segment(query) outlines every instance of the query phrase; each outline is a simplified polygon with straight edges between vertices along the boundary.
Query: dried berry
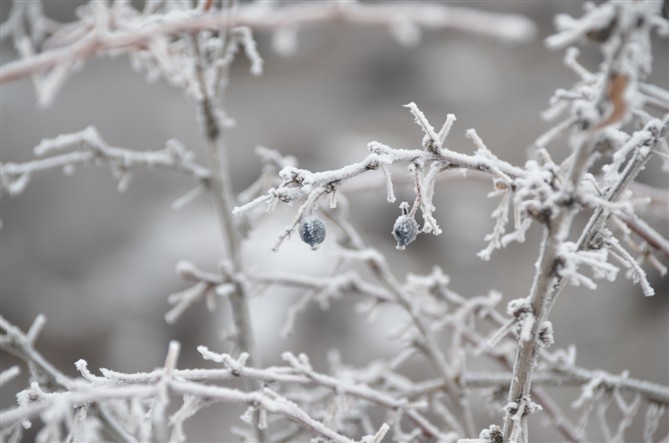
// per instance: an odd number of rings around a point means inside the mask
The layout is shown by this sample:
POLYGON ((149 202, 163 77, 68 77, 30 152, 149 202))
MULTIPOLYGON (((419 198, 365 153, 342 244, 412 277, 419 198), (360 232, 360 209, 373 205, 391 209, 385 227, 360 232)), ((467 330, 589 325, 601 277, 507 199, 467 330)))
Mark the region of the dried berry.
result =
POLYGON ((394 224, 392 233, 397 242, 397 250, 404 250, 406 246, 416 239, 418 232, 418 225, 414 218, 410 215, 405 214, 398 217, 394 224))
POLYGON ((310 246, 312 250, 316 250, 324 240, 326 235, 326 227, 324 222, 318 217, 312 215, 304 218, 299 227, 299 233, 302 240, 310 246))

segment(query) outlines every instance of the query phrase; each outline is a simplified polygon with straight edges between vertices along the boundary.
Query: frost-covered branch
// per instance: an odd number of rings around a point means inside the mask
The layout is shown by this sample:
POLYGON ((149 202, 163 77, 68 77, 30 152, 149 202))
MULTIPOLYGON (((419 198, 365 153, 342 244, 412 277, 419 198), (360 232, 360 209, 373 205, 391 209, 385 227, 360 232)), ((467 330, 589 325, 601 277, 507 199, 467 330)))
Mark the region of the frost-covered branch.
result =
MULTIPOLYGON (((176 370, 176 360, 178 356, 178 344, 172 342, 164 368, 151 373, 137 374, 124 374, 102 369, 103 377, 96 376, 89 372, 85 361, 81 360, 76 364, 84 379, 72 379, 63 375, 34 350, 31 340, 35 338, 37 332, 25 334, 0 317, 0 326, 6 333, 0 342, 3 349, 15 352, 29 364, 33 364, 58 387, 59 391, 45 392, 40 382, 33 382, 30 388, 19 394, 19 407, 0 412, 0 422, 5 430, 38 416, 46 423, 45 431, 52 432, 62 423, 67 426, 68 409, 75 408, 82 404, 95 404, 99 411, 104 411, 108 420, 112 419, 109 408, 112 400, 141 400, 154 398, 158 399, 165 395, 194 396, 212 402, 246 403, 254 408, 277 414, 333 441, 344 442, 354 441, 314 420, 295 403, 267 388, 260 391, 250 392, 198 382, 191 380, 213 380, 232 379, 241 375, 233 370, 224 372, 213 370, 176 370)), ((401 403, 365 388, 351 385, 348 389, 351 395, 356 395, 371 401, 384 402, 386 407, 401 407, 401 403)), ((298 376, 293 379, 282 375, 280 370, 273 378, 271 370, 265 370, 255 377, 268 380, 309 383, 314 384, 313 377, 298 376)), ((120 417, 114 417, 113 428, 119 430, 115 437, 122 441, 138 441, 118 423, 120 417)), ((332 388, 335 380, 320 375, 319 382, 332 388)), ((415 417, 418 423, 428 425, 427 421, 416 412, 415 417)), ((111 409, 115 415, 120 414, 116 403, 111 409)), ((34 325, 43 324, 43 317, 39 317, 34 325)), ((154 403, 153 408, 155 417, 158 406, 154 403)), ((202 350, 206 357, 214 355, 202 350)), ((96 414, 102 421, 102 414, 96 414)))
MULTIPOLYGON (((207 143, 212 173, 212 196, 216 209, 228 260, 234 271, 240 270, 242 266, 240 251, 240 229, 231 215, 236 200, 232 187, 231 170, 228 159, 228 149, 224 134, 225 123, 221 120, 222 111, 216 97, 206 81, 206 74, 208 66, 202 55, 199 42, 192 37, 189 41, 192 52, 192 57, 195 61, 196 83, 199 89, 198 100, 201 115, 202 131, 207 143)), ((233 320, 235 325, 236 343, 240 352, 248 352, 254 361, 260 357, 256 354, 248 304, 248 294, 243 282, 236 279, 233 283, 234 289, 229 298, 233 313, 233 320)), ((232 38, 222 43, 229 46, 237 44, 232 38)), ((246 38, 251 39, 247 34, 246 38)))
MULTIPOLYGON (((278 7, 271 7, 261 3, 240 5, 233 16, 226 11, 212 8, 207 11, 172 9, 164 16, 158 11, 137 11, 128 3, 108 7, 98 3, 81 10, 87 20, 80 26, 67 26, 55 29, 42 45, 46 49, 37 54, 32 47, 23 53, 20 60, 7 63, 0 68, 0 84, 28 76, 38 76, 50 70, 49 76, 61 71, 50 82, 61 83, 63 78, 72 67, 91 57, 135 51, 164 44, 165 39, 179 35, 246 27, 258 30, 292 32, 302 27, 330 22, 340 22, 363 26, 387 28, 403 43, 415 43, 420 36, 421 29, 435 29, 450 28, 511 41, 529 41, 535 34, 535 25, 525 17, 509 14, 500 14, 447 5, 425 4, 363 4, 355 2, 305 2, 278 7)), ((14 13, 3 25, 3 34, 10 34, 21 22, 14 13)))
POLYGON ((367 147, 371 153, 362 161, 348 165, 336 170, 313 172, 288 165, 279 172, 282 181, 279 186, 270 188, 266 194, 234 209, 234 215, 243 215, 257 207, 265 205, 268 211, 272 210, 279 204, 305 199, 292 224, 281 232, 273 249, 276 250, 287 237, 294 232, 305 216, 317 210, 319 201, 324 195, 334 193, 342 184, 369 171, 381 169, 385 177, 388 196, 392 196, 392 178, 387 167, 394 164, 407 164, 416 184, 416 199, 413 206, 420 208, 425 223, 421 232, 431 232, 437 235, 442 232, 432 214, 435 208, 432 202, 437 175, 450 169, 470 170, 485 173, 499 180, 505 188, 511 187, 512 179, 526 176, 523 170, 499 159, 490 153, 474 131, 468 131, 478 150, 472 155, 459 153, 442 146, 445 138, 455 118, 450 113, 438 135, 427 121, 424 115, 413 102, 408 107, 425 134, 422 144, 424 149, 395 149, 376 141, 370 142, 367 147))
POLYGON ((70 175, 74 173, 78 165, 97 164, 107 164, 118 181, 118 191, 125 191, 130 183, 131 174, 134 170, 142 168, 157 168, 173 170, 191 175, 205 186, 209 186, 210 171, 193 161, 195 155, 176 140, 168 140, 164 149, 156 151, 138 151, 112 146, 104 141, 96 128, 89 127, 82 131, 69 134, 64 134, 52 139, 46 139, 34 148, 35 155, 43 158, 21 163, 0 163, 0 179, 1 189, 11 195, 16 195, 22 192, 29 183, 33 176, 40 172, 51 169, 62 169, 65 174, 70 175))
MULTIPOLYGON (((353 442, 353 440, 325 426, 320 422, 312 418, 296 404, 266 388, 263 392, 246 392, 221 386, 208 385, 171 378, 166 382, 165 387, 170 395, 190 396, 205 399, 209 402, 220 402, 244 404, 286 417, 289 420, 297 423, 316 434, 337 442, 353 442)), ((159 384, 148 385, 106 386, 97 386, 93 383, 86 386, 81 386, 75 391, 58 392, 47 394, 41 393, 37 385, 33 386, 32 392, 39 397, 30 404, 0 413, 0 420, 5 428, 35 417, 50 409, 56 409, 64 411, 77 405, 95 402, 101 403, 112 400, 140 400, 147 399, 160 395, 162 389, 159 384)))
MULTIPOLYGON (((669 214, 664 210, 669 204, 669 190, 663 188, 646 185, 636 182, 630 182, 628 188, 632 193, 628 200, 644 202, 634 208, 634 213, 615 211, 614 218, 619 219, 651 249, 649 253, 652 261, 655 254, 663 263, 669 263, 669 241, 654 228, 643 220, 639 215, 649 215, 662 222, 669 221, 669 214)), ((488 195, 492 197, 501 196, 500 202, 497 209, 493 212, 492 217, 495 221, 495 226, 492 233, 485 238, 489 243, 487 248, 479 254, 487 256, 516 237, 514 236, 505 237, 510 211, 508 206, 513 194, 508 192, 501 185, 501 189, 495 189, 488 195)), ((383 189, 389 183, 395 187, 408 187, 415 184, 415 179, 408 175, 394 175, 391 183, 384 177, 373 175, 358 176, 359 179, 347 181, 341 185, 341 191, 345 194, 356 194, 362 192, 373 192, 383 189)), ((465 174, 460 170, 447 170, 441 172, 434 178, 435 184, 439 184, 473 179, 490 180, 490 175, 479 171, 469 171, 465 174)), ((597 208, 601 200, 594 200, 590 202, 584 201, 584 206, 597 208)), ((594 177, 598 183, 603 180, 600 176, 594 177)), ((263 182, 268 180, 263 176, 263 182)), ((519 215, 514 213, 514 218, 519 215)), ((257 187, 252 188, 256 191, 257 187)))
MULTIPOLYGON (((63 389, 67 390, 74 389, 77 385, 75 381, 60 371, 45 358, 34 348, 34 344, 46 321, 44 316, 40 315, 35 320, 27 333, 23 333, 20 329, 0 316, 0 329, 5 331, 0 337, 0 349, 13 354, 28 364, 31 371, 31 379, 36 383, 41 383, 54 389, 63 389)), ((123 430, 114 417, 111 416, 106 406, 94 403, 91 412, 93 416, 97 416, 100 421, 118 441, 127 442, 137 442, 123 430)), ((0 415, 0 422, 4 430, 11 431, 11 423, 2 418, 6 416, 4 410, 0 415)), ((25 405, 31 414, 40 412, 32 405, 25 405)), ((11 375, 8 370, 3 372, 5 380, 11 375)), ((18 432, 20 437, 20 427, 12 432, 18 432)))
POLYGON ((565 381, 570 379, 578 383, 589 383, 593 380, 598 380, 598 384, 610 390, 617 389, 624 390, 642 395, 649 400, 661 404, 669 405, 669 387, 641 380, 631 378, 627 375, 614 375, 601 370, 595 371, 582 368, 576 366, 561 354, 557 353, 551 354, 545 351, 542 355, 543 359, 551 370, 563 376, 565 381))
MULTIPOLYGON (((228 297, 234 290, 234 279, 241 279, 258 288, 266 288, 272 285, 299 288, 315 292, 309 299, 315 298, 322 303, 341 294, 358 294, 373 298, 379 302, 389 302, 393 300, 392 296, 384 289, 364 281, 357 273, 350 272, 327 278, 285 273, 265 273, 247 272, 235 277, 231 274, 228 264, 224 262, 219 266, 220 273, 211 273, 202 270, 190 262, 183 261, 177 264, 177 273, 183 278, 195 283, 191 288, 169 295, 168 302, 175 306, 164 316, 169 323, 175 322, 178 318, 189 306, 203 298, 207 301, 208 306, 214 306, 216 296, 223 296, 228 297)), ((293 325, 290 319, 302 309, 297 309, 296 313, 289 310, 289 320, 286 326, 293 325)), ((290 330, 288 326, 286 333, 290 330)))
POLYGON ((664 263, 669 263, 669 241, 642 219, 633 214, 616 214, 615 217, 621 219, 629 229, 640 237, 660 258, 664 263))
POLYGON ((449 363, 446 356, 438 344, 432 328, 426 319, 420 313, 418 302, 397 281, 390 270, 383 256, 375 251, 366 249, 360 238, 351 226, 344 219, 339 219, 338 223, 354 241, 353 246, 358 250, 343 254, 343 256, 364 263, 369 269, 377 280, 388 290, 392 293, 396 303, 403 308, 418 332, 418 336, 409 335, 415 346, 429 358, 444 382, 445 389, 454 404, 456 404, 463 428, 469 434, 473 433, 474 428, 472 412, 470 408, 466 390, 460 389, 463 385, 459 386, 455 379, 459 379, 459 368, 453 368, 449 363))
MULTIPOLYGON (((42 415, 46 410, 74 407, 79 404, 94 403, 100 408, 111 405, 110 401, 121 399, 130 401, 160 397, 163 390, 170 394, 206 400, 206 404, 190 402, 193 413, 214 402, 247 403, 251 408, 283 416, 298 423, 313 432, 338 441, 349 441, 346 437, 331 430, 309 416, 292 401, 272 389, 248 393, 215 384, 240 378, 249 378, 282 387, 293 385, 324 387, 337 395, 350 396, 389 410, 400 411, 429 437, 452 442, 452 437, 444 435, 419 412, 407 399, 423 393, 437 392, 444 387, 442 380, 423 382, 418 390, 410 387, 411 393, 399 391, 392 395, 372 388, 359 380, 353 383, 346 381, 346 377, 335 377, 314 371, 305 355, 284 354, 284 359, 289 365, 259 369, 247 366, 248 355, 244 354, 236 359, 229 355, 213 353, 205 347, 198 348, 205 359, 223 364, 222 369, 177 369, 176 364, 178 346, 171 345, 164 367, 147 373, 124 374, 106 369, 101 369, 101 376, 95 375, 88 370, 86 362, 81 359, 76 365, 84 379, 71 379, 69 390, 47 393, 36 383, 20 398, 30 398, 30 402, 0 413, 0 420, 6 427, 41 415, 44 420, 65 420, 64 416, 60 418, 42 415)), ((655 401, 663 403, 669 401, 669 397, 661 387, 627 378, 602 378, 601 371, 588 371, 571 366, 566 367, 558 360, 554 360, 561 377, 548 373, 540 373, 535 377, 538 384, 556 385, 577 383, 586 384, 596 379, 616 388, 640 392, 655 401)), ((462 377, 471 388, 504 387, 510 383, 512 377, 507 373, 463 373, 462 377)), ((116 425, 125 436, 124 441, 135 441, 135 436, 127 432, 119 422, 119 406, 114 406, 116 425)), ((182 416, 186 419, 193 414, 176 412, 168 421, 173 431, 182 416)), ((26 337, 14 327, 3 321, 3 326, 13 334, 26 337)))
MULTIPOLYGON (((614 202, 621 198, 627 188, 641 171, 649 160, 655 146, 661 143, 669 130, 669 114, 664 120, 654 119, 648 122, 643 129, 634 133, 626 144, 621 147, 614 158, 617 161, 604 167, 608 174, 609 188, 603 200, 607 202, 614 202), (631 154, 631 158, 624 164, 625 158, 631 154)), ((576 245, 577 251, 599 250, 606 245, 607 232, 604 228, 608 219, 612 212, 611 208, 604 205, 595 210, 581 234, 576 245)), ((663 256, 667 241, 647 225, 647 229, 640 228, 642 234, 649 238, 650 242, 656 245, 663 256)), ((557 296, 564 287, 568 281, 558 276, 548 300, 548 309, 550 310, 557 296)), ((621 217, 631 218, 633 227, 636 217, 625 211, 621 211, 621 217)), ((643 284, 646 288, 646 294, 650 294, 654 291, 648 291, 649 283, 645 280, 643 284)), ((644 226, 645 222, 637 222, 636 225, 644 226)))
MULTIPOLYGON (((564 173, 560 178, 563 184, 544 220, 546 226, 534 281, 527 300, 531 305, 531 314, 535 319, 527 340, 520 339, 513 371, 514 377, 509 393, 504 425, 504 439, 515 441, 527 441, 527 413, 519 417, 515 414, 529 397, 540 338, 540 326, 545 321, 559 291, 564 286, 565 276, 578 277, 578 282, 589 282, 575 268, 590 251, 565 256, 566 238, 578 209, 575 205, 584 189, 582 181, 597 155, 595 147, 602 137, 621 147, 613 153, 611 162, 603 170, 610 175, 604 183, 610 190, 607 196, 608 202, 614 202, 641 169, 653 149, 653 139, 657 143, 666 129, 666 122, 655 120, 649 122, 655 129, 645 129, 620 142, 620 137, 611 137, 616 132, 609 127, 630 118, 630 96, 636 89, 635 81, 648 74, 650 67, 650 48, 647 34, 658 21, 654 19, 657 6, 651 2, 617 5, 607 3, 594 8, 580 21, 562 18, 563 33, 548 39, 547 44, 554 47, 562 46, 588 30, 601 30, 606 23, 612 28, 603 39, 602 48, 605 58, 602 66, 605 73, 604 81, 593 85, 590 93, 575 101, 571 109, 572 116, 580 122, 581 130, 572 135, 573 152, 564 173), (630 19, 638 15, 645 16, 645 26, 636 26, 630 19), (642 52, 633 55, 625 50, 626 46, 638 44, 642 52), (630 152, 635 156, 623 167, 630 152)), ((573 245, 572 251, 593 247, 587 239, 601 234, 606 217, 610 208, 602 204, 584 231, 578 245, 573 245)), ((601 264, 589 261, 602 274, 601 264)), ((609 276, 610 268, 602 273, 609 276)))
MULTIPOLYGON (((358 277, 354 275, 348 277, 344 276, 327 283, 323 289, 329 292, 344 290, 348 292, 358 290, 365 294, 373 296, 375 303, 393 301, 403 307, 411 317, 414 324, 421 335, 415 339, 420 340, 419 347, 425 351, 443 378, 450 396, 460 405, 459 409, 466 419, 469 427, 473 429, 473 424, 466 397, 459 393, 459 389, 453 380, 456 376, 439 346, 428 323, 419 315, 410 295, 403 290, 395 280, 381 256, 370 251, 365 251, 361 255, 383 284, 387 293, 370 285, 359 282, 358 277)), ((217 287, 217 292, 224 293, 228 283, 223 276, 202 272, 190 264, 184 264, 179 267, 182 275, 199 280, 213 290, 217 287)), ((312 279, 283 276, 256 276, 250 275, 245 278, 249 281, 255 281, 262 284, 285 284, 301 286, 322 287, 323 283, 312 279)), ((197 283, 192 290, 201 293, 202 283, 197 283)), ((190 303, 190 300, 182 300, 181 303, 190 303)), ((183 294, 188 294, 190 290, 186 290, 183 294)))

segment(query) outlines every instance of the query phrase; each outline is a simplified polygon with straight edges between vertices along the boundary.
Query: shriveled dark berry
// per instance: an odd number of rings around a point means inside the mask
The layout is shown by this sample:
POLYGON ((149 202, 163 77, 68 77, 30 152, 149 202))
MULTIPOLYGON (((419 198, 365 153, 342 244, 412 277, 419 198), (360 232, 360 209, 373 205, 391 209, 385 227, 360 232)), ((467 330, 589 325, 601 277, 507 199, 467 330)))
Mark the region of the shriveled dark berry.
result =
POLYGON ((418 224, 412 216, 404 214, 398 217, 394 225, 392 233, 397 242, 397 250, 404 250, 406 246, 416 239, 418 232, 418 224))
POLYGON ((326 224, 319 218, 310 214, 310 216, 305 217, 299 227, 299 233, 302 240, 310 246, 312 250, 316 250, 324 240, 326 235, 326 224))

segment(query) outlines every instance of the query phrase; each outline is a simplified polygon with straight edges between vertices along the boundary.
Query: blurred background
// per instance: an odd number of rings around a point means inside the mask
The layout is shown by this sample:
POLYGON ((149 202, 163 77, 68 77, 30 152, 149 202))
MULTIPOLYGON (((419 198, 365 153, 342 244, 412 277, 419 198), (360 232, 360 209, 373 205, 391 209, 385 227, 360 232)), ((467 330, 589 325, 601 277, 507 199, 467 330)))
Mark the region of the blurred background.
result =
MULTIPOLYGON (((403 105, 414 100, 437 127, 449 112, 458 116, 447 142, 448 148, 468 153, 475 149, 463 134, 473 127, 497 156, 519 166, 524 163, 529 145, 551 125, 539 118, 555 88, 569 88, 578 78, 562 65, 562 53, 545 50, 542 41, 555 30, 551 21, 557 12, 581 15, 581 2, 460 2, 463 6, 528 15, 540 30, 533 43, 513 45, 457 31, 425 32, 416 48, 404 48, 386 31, 342 25, 329 25, 301 30, 295 55, 279 57, 272 49, 271 34, 255 35, 265 63, 263 76, 252 78, 246 58, 236 60, 226 94, 226 111, 238 124, 227 132, 235 190, 242 191, 259 175, 261 165, 253 150, 259 144, 298 158, 301 167, 315 171, 334 169, 365 158, 369 141, 376 140, 394 147, 418 148, 423 135, 403 105)), ((186 259, 209 271, 215 269, 224 252, 215 213, 206 195, 175 212, 169 204, 194 186, 192 179, 162 169, 136 172, 127 192, 119 193, 108 167, 80 167, 72 177, 55 170, 35 176, 22 195, 1 198, 0 306, 2 315, 25 330, 40 312, 49 321, 37 344, 39 350, 67 374, 76 375, 74 362, 83 357, 93 371, 103 367, 125 372, 144 371, 162 365, 170 339, 182 342, 181 367, 207 367, 194 348, 202 343, 219 352, 229 348, 219 335, 229 318, 225 302, 212 313, 197 303, 173 326, 164 322, 168 294, 187 288, 174 272, 175 263, 186 259)), ((205 164, 207 157, 193 103, 163 81, 149 83, 131 68, 127 57, 91 60, 69 79, 50 108, 40 109, 28 79, 3 85, 0 89, 0 138, 2 163, 32 160, 32 148, 43 139, 96 126, 108 144, 139 150, 161 149, 168 138, 180 139, 205 164)), ((464 296, 480 295, 497 288, 507 300, 528 295, 541 230, 535 225, 525 243, 495 252, 488 263, 476 257, 493 225, 490 215, 498 200, 486 198, 491 183, 474 179, 442 182, 435 192, 436 216, 444 233, 437 237, 423 235, 405 251, 397 251, 390 231, 401 201, 412 199, 412 186, 396 188, 398 203, 387 203, 383 187, 347 196, 352 220, 367 244, 385 253, 398 279, 409 273, 428 273, 437 264, 452 278, 452 288, 464 296)), ((576 343, 580 366, 617 373, 628 370, 632 377, 669 385, 669 280, 647 269, 658 295, 649 298, 620 274, 615 284, 600 281, 597 292, 568 286, 552 313, 557 348, 576 343)), ((279 364, 282 351, 307 352, 317 368, 324 369, 327 351, 338 348, 345 363, 361 364, 394 354, 399 346, 385 336, 397 314, 384 310, 374 323, 355 313, 353 300, 337 300, 327 312, 313 305, 298 317, 293 334, 283 340, 277 332, 285 321, 287 307, 300 295, 300 291, 274 289, 252 301, 253 324, 264 364, 279 364)), ((296 205, 257 221, 244 245, 245 259, 253 270, 325 275, 332 266, 333 235, 314 253, 295 236, 276 253, 269 251, 279 231, 292 220, 296 205)), ((190 424, 190 440, 229 439, 229 428, 243 409, 222 405, 207 409, 190 424), (229 421, 219 418, 230 410, 229 421)), ((669 87, 669 48, 666 41, 655 41, 656 58, 651 83, 669 87)), ((79 1, 44 2, 48 14, 59 21, 73 21, 79 1)), ((656 162, 651 162, 639 181, 666 188, 669 183, 656 162)), ((2 388, 1 407, 9 407, 27 379, 21 378, 2 388)), ((556 441, 561 437, 534 420, 536 441, 556 441)), ((565 407, 578 395, 577 389, 550 390, 565 407)), ((594 70, 601 59, 592 48, 583 48, 583 64, 594 70)), ((16 57, 10 42, 3 42, 0 54, 3 64, 16 57)), ((565 142, 552 146, 557 160, 567 155, 565 142)), ((482 427, 500 419, 482 414, 476 425, 482 427)), ((650 220, 667 236, 669 229, 665 220, 650 220)), ((2 352, 2 370, 16 361, 2 352)), ((1 1, 1 20, 8 16, 9 2, 1 1)), ((408 174, 404 167, 392 170, 396 178, 408 174)), ((666 417, 656 436, 669 432, 666 417)))

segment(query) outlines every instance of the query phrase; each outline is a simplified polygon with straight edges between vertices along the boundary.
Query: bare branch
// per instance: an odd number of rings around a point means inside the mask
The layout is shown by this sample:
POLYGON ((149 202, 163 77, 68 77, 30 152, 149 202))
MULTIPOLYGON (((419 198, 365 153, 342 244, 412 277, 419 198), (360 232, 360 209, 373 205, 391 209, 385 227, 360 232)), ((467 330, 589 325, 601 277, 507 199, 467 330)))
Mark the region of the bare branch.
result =
POLYGON ((372 26, 392 29, 402 24, 429 29, 451 28, 512 41, 528 41, 535 35, 535 25, 522 16, 490 13, 452 6, 429 4, 405 5, 397 4, 319 3, 311 4, 305 3, 269 9, 247 5, 238 7, 235 15, 229 15, 226 11, 195 14, 191 11, 182 11, 171 14, 168 20, 156 20, 154 16, 146 16, 144 23, 135 23, 127 28, 109 29, 104 33, 92 31, 77 42, 65 47, 52 49, 24 59, 4 64, 0 69, 0 84, 36 74, 58 66, 70 66, 92 57, 111 53, 128 52, 145 46, 158 37, 191 34, 209 30, 229 29, 242 26, 260 30, 273 30, 320 24, 327 22, 341 22, 364 26, 372 26))
POLYGON ((137 151, 107 145, 95 127, 89 127, 82 131, 58 136, 53 139, 45 139, 34 149, 37 156, 42 156, 64 150, 85 148, 62 154, 56 154, 40 159, 22 163, 5 163, 0 165, 0 183, 3 189, 11 195, 22 193, 34 174, 50 169, 61 168, 67 174, 72 174, 76 165, 99 164, 107 164, 119 181, 119 190, 123 191, 127 185, 129 176, 134 169, 154 167, 173 170, 191 175, 205 186, 209 187, 210 172, 193 161, 193 153, 187 150, 177 140, 169 140, 164 149, 156 151, 137 151))

